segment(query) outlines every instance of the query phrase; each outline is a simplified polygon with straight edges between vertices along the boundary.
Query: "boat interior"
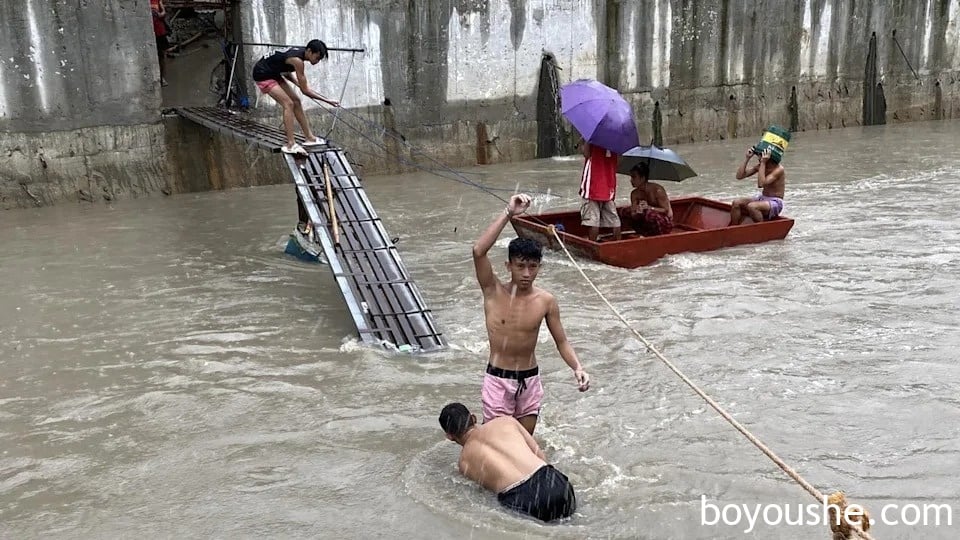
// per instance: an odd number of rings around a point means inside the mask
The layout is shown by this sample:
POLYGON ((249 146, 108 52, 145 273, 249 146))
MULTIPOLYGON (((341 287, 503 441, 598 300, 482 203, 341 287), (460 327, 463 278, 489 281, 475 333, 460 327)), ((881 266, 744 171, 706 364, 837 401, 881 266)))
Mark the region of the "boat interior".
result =
MULTIPOLYGON (((673 231, 668 234, 672 235, 729 227, 730 204, 697 197, 683 197, 671 201, 674 217, 673 231)), ((583 238, 587 238, 587 228, 581 225, 579 211, 565 211, 567 212, 549 213, 541 215, 537 221, 543 221, 553 225, 561 225, 565 233, 583 238)), ((631 229, 624 227, 621 231, 621 240, 625 240, 643 237, 631 229)), ((601 229, 601 233, 597 239, 601 241, 612 238, 612 234, 601 229)), ((750 218, 746 217, 741 225, 753 223, 750 218)), ((625 205, 618 207, 618 213, 629 206, 625 205)))

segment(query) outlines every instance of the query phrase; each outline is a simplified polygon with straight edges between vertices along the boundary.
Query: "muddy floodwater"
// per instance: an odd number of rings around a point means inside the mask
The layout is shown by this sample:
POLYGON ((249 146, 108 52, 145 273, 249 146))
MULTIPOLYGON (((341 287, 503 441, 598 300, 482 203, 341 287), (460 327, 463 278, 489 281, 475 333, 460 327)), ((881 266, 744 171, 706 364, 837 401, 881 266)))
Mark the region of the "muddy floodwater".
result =
MULTIPOLYGON (((457 475, 457 446, 444 439, 436 418, 442 406, 456 399, 480 413, 480 386, 488 348, 470 253, 472 242, 504 204, 475 189, 425 173, 365 178, 366 189, 452 348, 426 357, 393 356, 358 345, 350 317, 327 267, 306 264, 282 253, 296 216, 292 185, 0 213, 0 537, 7 538, 738 538, 829 539, 827 524, 783 525, 718 522, 709 505, 779 505, 796 521, 798 506, 817 503, 681 382, 616 319, 563 254, 548 252, 538 283, 558 295, 566 331, 592 378, 591 390, 580 394, 544 327, 539 349, 546 394, 537 437, 550 459, 575 484, 580 508, 568 523, 544 525, 503 512, 494 498, 457 475)), ((875 513, 874 538, 957 538, 960 533, 960 369, 957 365, 960 250, 960 123, 937 122, 794 134, 785 161, 788 173, 785 214, 797 221, 787 240, 669 257, 643 269, 625 270, 580 260, 588 276, 645 337, 809 482, 826 493, 840 489, 875 513), (913 515, 932 504, 952 505, 952 525, 913 515)), ((535 195, 535 210, 575 207, 580 161, 574 157, 463 169, 469 180, 504 190, 519 188, 535 195)), ((665 186, 671 195, 698 194, 726 200, 753 192, 753 180, 735 181, 734 172, 750 139, 675 147, 701 176, 665 186)), ((499 273, 513 231, 508 229, 491 252, 499 273)), ((618 199, 630 193, 626 177, 621 177, 618 199)))

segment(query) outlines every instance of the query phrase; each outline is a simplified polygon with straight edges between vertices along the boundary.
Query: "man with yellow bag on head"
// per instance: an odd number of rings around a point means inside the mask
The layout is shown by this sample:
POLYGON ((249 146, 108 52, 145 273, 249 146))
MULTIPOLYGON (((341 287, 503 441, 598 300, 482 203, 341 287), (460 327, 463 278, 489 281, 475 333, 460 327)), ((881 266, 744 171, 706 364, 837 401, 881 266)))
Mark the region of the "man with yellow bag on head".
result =
POLYGON ((776 218, 783 211, 786 175, 781 162, 790 139, 790 132, 778 126, 770 126, 765 132, 759 144, 748 148, 744 161, 739 167, 736 174, 738 180, 757 174, 757 187, 761 192, 750 198, 743 198, 733 201, 731 209, 731 225, 740 225, 746 213, 757 223, 776 218), (758 164, 747 167, 753 156, 758 156, 758 164))

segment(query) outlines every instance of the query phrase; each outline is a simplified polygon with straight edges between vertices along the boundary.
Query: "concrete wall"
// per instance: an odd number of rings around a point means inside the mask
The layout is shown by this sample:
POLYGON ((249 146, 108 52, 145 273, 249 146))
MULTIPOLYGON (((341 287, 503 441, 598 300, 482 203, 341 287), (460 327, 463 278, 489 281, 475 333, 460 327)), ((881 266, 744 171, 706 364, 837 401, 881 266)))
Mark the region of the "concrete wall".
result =
POLYGON ((140 0, 27 0, 0 4, 0 208, 52 203, 63 200, 99 200, 157 192, 165 184, 163 130, 160 124, 158 71, 148 4, 140 0))
POLYGON ((623 65, 613 64, 607 76, 624 91, 633 92, 640 118, 649 117, 650 101, 659 100, 664 112, 664 141, 669 142, 740 136, 756 133, 771 121, 802 131, 863 124, 864 93, 885 102, 886 114, 869 123, 954 117, 960 116, 960 92, 954 82, 960 72, 960 1, 920 0, 909 2, 860 2, 852 0, 806 0, 799 2, 731 0, 705 0, 694 2, 635 2, 620 4, 617 33, 623 65), (653 27, 666 28, 672 37, 666 41, 640 32, 640 24, 653 11, 653 27), (656 57, 658 48, 668 57, 669 72, 657 79, 656 57), (872 72, 879 87, 865 84, 865 75, 872 72), (876 59, 868 54, 875 34, 876 59), (792 122, 790 99, 795 91, 796 97, 792 122), (670 9, 670 19, 665 19, 664 10, 670 9))
POLYGON ((271 185, 290 182, 289 170, 280 154, 272 153, 235 137, 223 135, 176 116, 172 116, 164 119, 167 156, 166 168, 167 190, 174 193, 196 192, 263 185, 271 185))
MULTIPOLYGON (((342 96, 346 110, 331 135, 348 148, 362 175, 400 171, 406 159, 429 165, 430 160, 406 147, 407 142, 450 165, 511 161, 569 151, 572 136, 557 116, 555 86, 579 78, 597 78, 621 90, 634 105, 641 139, 670 143, 756 135, 772 121, 797 130, 960 116, 960 0, 907 0, 895 2, 848 0, 424 0, 244 0, 236 16, 244 41, 301 44, 317 36, 333 46, 366 48, 364 54, 332 53, 331 60, 308 70, 311 85, 330 97, 342 96)), ((0 3, 0 208, 76 200, 97 200, 134 195, 285 181, 281 175, 244 176, 227 162, 255 163, 249 148, 195 133, 177 123, 161 123, 159 78, 147 0, 26 0, 0 3), (203 164, 187 163, 194 140, 203 164)), ((252 98, 259 97, 248 76, 252 63, 270 48, 246 46, 240 72, 252 98)), ((276 124, 279 115, 269 99, 261 99, 252 114, 276 124)), ((327 132, 333 117, 312 111, 317 132, 327 132)), ((197 85, 207 85, 208 73, 198 74, 197 85)))
MULTIPOLYGON (((623 91, 634 105, 641 137, 646 143, 656 135, 666 144, 758 134, 767 123, 776 122, 800 131, 864 124, 864 98, 871 103, 867 123, 960 117, 960 0, 915 0, 900 2, 869 2, 850 0, 567 0, 525 1, 432 0, 428 1, 252 0, 241 8, 245 41, 301 44, 316 36, 333 46, 366 48, 367 52, 355 59, 343 101, 347 107, 368 107, 372 116, 381 116, 384 101, 389 99, 397 130, 450 163, 523 159, 536 156, 538 102, 546 98, 538 84, 543 52, 553 55, 563 84, 578 78, 597 78, 623 91), (660 132, 655 134, 653 116, 659 102, 660 132), (871 36, 875 33, 875 53, 870 55, 871 36)), ((311 85, 330 97, 340 95, 351 55, 332 52, 332 60, 308 71, 311 85)), ((333 135, 349 145, 359 136, 344 126, 333 135)), ((249 47, 246 67, 269 49, 249 47)), ((259 109, 269 109, 273 103, 263 100, 259 109)))

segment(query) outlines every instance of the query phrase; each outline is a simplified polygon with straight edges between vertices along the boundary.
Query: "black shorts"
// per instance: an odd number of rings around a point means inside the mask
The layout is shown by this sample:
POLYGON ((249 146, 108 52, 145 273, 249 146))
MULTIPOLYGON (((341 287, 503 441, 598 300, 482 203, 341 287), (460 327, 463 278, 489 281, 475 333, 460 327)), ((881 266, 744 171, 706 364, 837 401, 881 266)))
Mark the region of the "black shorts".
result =
POLYGON ((170 44, 168 39, 166 35, 162 36, 156 36, 156 44, 158 52, 163 52, 170 48, 170 44))
POLYGON ((567 477, 549 464, 543 466, 535 472, 526 480, 498 494, 498 501, 504 506, 510 509, 533 517, 543 521, 550 521, 571 516, 576 511, 576 499, 574 490, 567 477))

